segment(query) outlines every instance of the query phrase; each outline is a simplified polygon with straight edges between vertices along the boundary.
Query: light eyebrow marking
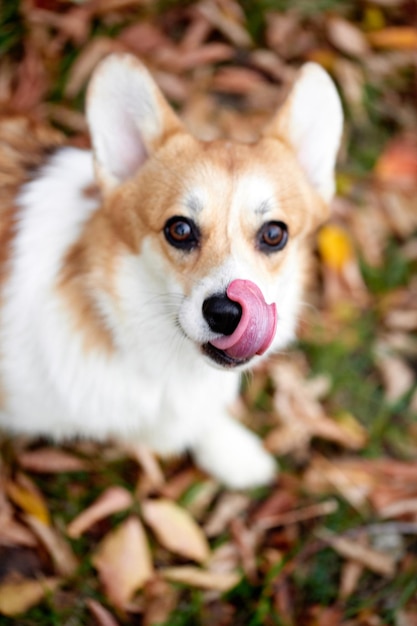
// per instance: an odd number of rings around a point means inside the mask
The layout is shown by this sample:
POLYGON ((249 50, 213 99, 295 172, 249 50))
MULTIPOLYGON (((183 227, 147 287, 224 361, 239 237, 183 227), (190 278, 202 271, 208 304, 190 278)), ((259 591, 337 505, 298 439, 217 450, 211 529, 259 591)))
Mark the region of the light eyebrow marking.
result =
POLYGON ((191 194, 186 197, 185 203, 190 212, 194 214, 197 214, 201 212, 203 208, 203 204, 201 199, 197 196, 195 194, 191 194))
POLYGON ((255 210, 255 214, 263 216, 264 215, 272 210, 272 203, 270 199, 265 199, 267 200, 262 201, 255 210))

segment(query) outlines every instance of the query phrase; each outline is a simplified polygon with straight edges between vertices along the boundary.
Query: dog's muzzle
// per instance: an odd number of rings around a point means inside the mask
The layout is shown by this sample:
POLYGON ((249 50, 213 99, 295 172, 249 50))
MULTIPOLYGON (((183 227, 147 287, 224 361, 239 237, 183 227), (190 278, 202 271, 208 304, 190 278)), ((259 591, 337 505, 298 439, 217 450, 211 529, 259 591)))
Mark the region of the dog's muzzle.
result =
POLYGON ((224 365, 238 365, 246 362, 254 356, 263 354, 271 344, 275 335, 277 323, 277 316, 275 303, 267 304, 260 289, 252 281, 236 279, 230 283, 225 294, 214 295, 204 301, 203 306, 203 314, 211 330, 223 335, 207 344, 205 351, 211 358, 224 365))

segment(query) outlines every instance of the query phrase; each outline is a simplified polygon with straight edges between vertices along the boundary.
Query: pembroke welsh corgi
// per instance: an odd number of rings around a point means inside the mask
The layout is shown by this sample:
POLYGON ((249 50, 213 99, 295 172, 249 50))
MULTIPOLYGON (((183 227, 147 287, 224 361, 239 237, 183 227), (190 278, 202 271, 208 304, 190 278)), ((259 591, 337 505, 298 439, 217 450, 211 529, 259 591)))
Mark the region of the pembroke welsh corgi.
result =
POLYGON ((201 142, 189 134, 162 95, 148 71, 134 56, 110 55, 96 69, 87 93, 87 116, 93 151, 66 146, 53 148, 39 136, 24 138, 32 153, 18 155, 19 167, 8 171, 7 164, 13 149, 4 136, 0 148, 1 219, 0 224, 0 427, 9 431, 62 439, 82 437, 143 442, 162 456, 191 451, 198 465, 232 488, 244 488, 270 482, 277 466, 257 437, 229 416, 228 409, 239 390, 239 373, 284 346, 294 337, 308 258, 308 236, 328 215, 328 204, 334 190, 334 167, 342 130, 342 109, 336 89, 323 68, 308 62, 301 70, 289 96, 255 144, 240 144, 225 140, 201 142))

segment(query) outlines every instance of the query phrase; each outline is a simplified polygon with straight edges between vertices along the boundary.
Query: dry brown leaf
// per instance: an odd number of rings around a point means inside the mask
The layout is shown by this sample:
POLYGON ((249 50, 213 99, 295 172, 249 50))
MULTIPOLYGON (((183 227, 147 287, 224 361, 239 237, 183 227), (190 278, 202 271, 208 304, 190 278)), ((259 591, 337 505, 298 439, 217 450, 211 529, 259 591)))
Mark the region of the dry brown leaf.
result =
POLYGON ((141 444, 136 443, 134 444, 129 444, 124 447, 128 455, 135 460, 139 464, 149 480, 149 483, 153 489, 157 489, 161 488, 165 481, 165 478, 158 461, 155 455, 148 447, 141 444))
POLYGON ((351 415, 349 420, 336 421, 327 416, 320 402, 316 399, 315 390, 310 381, 306 381, 302 372, 300 372, 296 364, 288 362, 277 362, 271 370, 277 388, 274 400, 275 407, 282 423, 278 428, 272 430, 265 439, 265 445, 270 451, 280 454, 298 451, 305 451, 312 437, 316 436, 333 441, 345 447, 359 449, 365 444, 367 436, 365 431, 351 415))
POLYGON ((25 612, 40 602, 44 598, 46 594, 53 592, 61 582, 58 578, 46 578, 41 580, 24 580, 20 582, 13 582, 0 584, 0 613, 10 617, 16 616, 25 612))
POLYGON ((18 545, 22 546, 33 547, 37 545, 37 540, 31 531, 21 524, 12 519, 6 519, 0 522, 0 545, 18 545))
POLYGON ((94 503, 84 510, 68 525, 67 530, 68 535, 72 538, 77 538, 98 521, 115 513, 125 510, 132 506, 133 502, 133 498, 127 490, 118 486, 110 487, 104 492, 100 496, 94 503))
POLYGON ((168 624, 170 615, 175 609, 178 598, 178 592, 173 585, 168 583, 160 577, 156 577, 148 582, 144 589, 145 607, 143 618, 143 626, 155 626, 161 624, 168 624))
POLYGON ((170 40, 154 25, 148 22, 141 21, 130 25, 121 31, 117 38, 119 42, 125 45, 139 56, 143 56, 150 55, 162 47, 170 44, 170 40))
POLYGON ((186 51, 181 51, 171 45, 168 45, 160 48, 153 55, 152 59, 158 66, 166 71, 177 73, 186 71, 197 67, 230 60, 234 54, 233 48, 223 43, 209 43, 197 49, 186 51))
POLYGON ((327 22, 327 34, 332 44, 342 52, 352 56, 361 58, 369 53, 369 45, 365 36, 357 26, 346 20, 340 17, 332 16, 327 22))
POLYGON ((80 458, 63 450, 56 448, 41 448, 36 450, 22 452, 17 456, 19 463, 23 468, 32 472, 45 473, 75 472, 80 471, 84 471, 88 469, 88 463, 80 458))
POLYGON ((321 456, 316 455, 312 459, 306 472, 303 477, 303 484, 308 491, 320 494, 332 492, 340 493, 354 508, 362 510, 368 502, 370 495, 374 493, 379 481, 375 471, 369 471, 369 469, 355 459, 347 460, 343 462, 337 460, 331 461, 321 456))
POLYGON ((26 522, 43 545, 48 552, 54 564, 55 568, 59 575, 66 577, 70 576, 74 573, 78 566, 78 562, 69 544, 60 532, 55 528, 49 525, 43 523, 34 517, 27 515, 25 518, 26 522))
POLYGON ((242 48, 250 47, 252 43, 251 38, 244 24, 244 12, 237 2, 230 0, 224 0, 220 3, 216 3, 210 0, 204 0, 198 3, 198 12, 202 15, 228 39, 236 46, 242 48))
POLYGON ((364 570, 365 569, 363 564, 353 560, 349 560, 343 564, 341 571, 339 593, 339 597, 342 601, 348 599, 357 589, 364 570))
POLYGON ((316 533, 318 537, 333 548, 337 553, 344 557, 361 563, 363 566, 377 574, 388 577, 392 576, 395 571, 395 562, 389 555, 360 544, 357 540, 350 539, 342 536, 339 536, 326 529, 322 529, 316 533))
POLYGON ((163 577, 170 581, 204 589, 215 590, 225 593, 237 585, 241 578, 241 574, 237 572, 217 572, 209 571, 189 566, 175 567, 162 569, 160 573, 163 577))
POLYGON ((119 626, 118 622, 115 619, 112 614, 97 601, 89 597, 86 601, 87 606, 94 618, 98 626, 119 626))
POLYGON ((223 67, 218 70, 213 78, 212 85, 212 89, 217 91, 222 92, 240 95, 246 95, 257 90, 264 84, 264 80, 258 72, 246 68, 236 67, 223 67))
POLYGON ((311 505, 276 515, 259 519, 255 525, 256 529, 263 530, 296 523, 323 516, 326 516, 337 511, 339 505, 336 500, 327 500, 327 501, 311 505))
POLYGON ((234 519, 248 507, 250 500, 247 495, 238 493, 226 493, 221 496, 209 517, 204 527, 205 532, 208 537, 214 537, 225 531, 232 520, 234 519))
POLYGON ((389 348, 380 342, 375 348, 376 361, 375 362, 380 372, 383 379, 385 391, 385 395, 387 402, 395 402, 402 398, 411 388, 415 382, 415 378, 413 370, 406 364, 404 360, 397 356, 390 353, 389 348))
POLYGON ((112 52, 122 52, 126 50, 125 46, 116 40, 105 37, 96 37, 84 47, 77 59, 72 66, 65 88, 65 96, 68 98, 74 98, 81 90, 85 85, 93 70, 100 60, 112 52))
POLYGON ((118 608, 124 608, 131 599, 134 593, 153 577, 153 568, 151 556, 145 532, 138 518, 132 516, 105 537, 100 544, 92 560, 109 600, 118 608))
POLYGON ((142 503, 142 511, 143 517, 146 522, 152 529, 160 543, 167 549, 186 558, 194 560, 200 563, 206 562, 210 555, 210 548, 206 538, 201 529, 188 512, 172 501, 165 499, 160 499, 156 500, 147 500, 142 503))
POLYGON ((194 16, 181 41, 181 50, 192 50, 200 47, 207 39, 213 27, 207 19, 196 11, 194 16))

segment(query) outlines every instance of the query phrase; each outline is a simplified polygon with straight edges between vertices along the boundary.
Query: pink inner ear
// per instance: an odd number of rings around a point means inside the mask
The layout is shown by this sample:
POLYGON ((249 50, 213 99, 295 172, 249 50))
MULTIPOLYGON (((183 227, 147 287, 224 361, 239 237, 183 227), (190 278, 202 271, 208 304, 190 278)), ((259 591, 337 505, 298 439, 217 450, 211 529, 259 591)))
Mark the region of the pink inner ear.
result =
POLYGON ((130 118, 128 113, 125 115, 119 115, 118 123, 114 126, 114 134, 106 136, 106 156, 107 166, 111 173, 119 180, 125 180, 134 176, 146 160, 148 156, 142 137, 134 121, 130 118))
POLYGON ((233 358, 244 360, 252 357, 256 354, 260 355, 264 353, 271 344, 275 335, 277 323, 276 303, 267 304, 261 291, 256 284, 250 281, 237 279, 228 285, 227 294, 230 299, 240 304, 242 308, 242 315, 236 330, 230 335, 221 337, 212 341, 212 345, 224 351, 233 358))

